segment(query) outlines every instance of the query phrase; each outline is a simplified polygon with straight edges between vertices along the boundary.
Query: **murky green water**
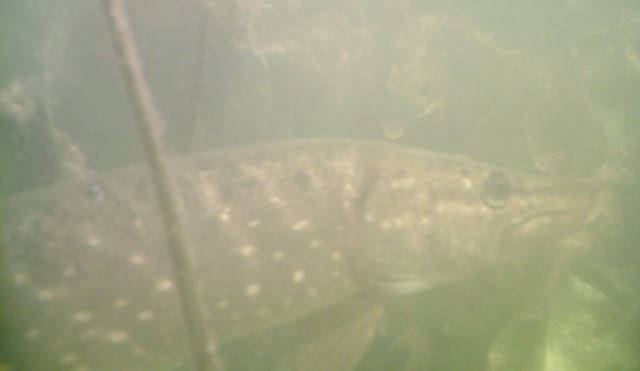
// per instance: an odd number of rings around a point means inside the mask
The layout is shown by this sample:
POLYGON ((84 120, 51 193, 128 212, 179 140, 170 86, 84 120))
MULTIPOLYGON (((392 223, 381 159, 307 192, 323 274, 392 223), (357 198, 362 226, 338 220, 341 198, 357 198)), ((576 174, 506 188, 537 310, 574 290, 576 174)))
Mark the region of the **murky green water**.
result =
MULTIPOLYGON (((601 222, 555 245, 551 251, 477 273, 465 279, 409 296, 391 298, 357 368, 361 370, 632 370, 640 367, 640 320, 638 287, 640 255, 638 231, 640 146, 637 122, 640 117, 640 7, 632 2, 577 1, 520 3, 503 1, 365 1, 343 2, 336 1, 202 0, 157 2, 146 0, 128 4, 148 79, 164 121, 162 132, 170 155, 175 156, 266 141, 318 137, 368 139, 447 153, 459 153, 489 163, 514 169, 566 177, 600 177, 609 199, 601 222)), ((143 154, 106 26, 101 3, 76 0, 27 0, 0 3, 0 190, 4 198, 56 184, 67 184, 103 172, 143 161, 143 154)), ((337 310, 225 345, 222 352, 229 369, 275 369, 286 366, 287 349, 302 344, 313 349, 329 349, 337 355, 312 362, 321 370, 350 355, 329 336, 307 336, 323 323, 359 324, 342 311, 337 310)), ((3 322, 0 326, 0 368, 11 369, 10 358, 23 351, 10 348, 14 335, 3 322)), ((186 358, 168 361, 166 369, 183 369, 186 358)), ((341 338, 348 339, 352 326, 344 325, 341 338)), ((315 352, 297 352, 314 360, 315 352)), ((20 309, 3 307, 4 314, 20 309)))

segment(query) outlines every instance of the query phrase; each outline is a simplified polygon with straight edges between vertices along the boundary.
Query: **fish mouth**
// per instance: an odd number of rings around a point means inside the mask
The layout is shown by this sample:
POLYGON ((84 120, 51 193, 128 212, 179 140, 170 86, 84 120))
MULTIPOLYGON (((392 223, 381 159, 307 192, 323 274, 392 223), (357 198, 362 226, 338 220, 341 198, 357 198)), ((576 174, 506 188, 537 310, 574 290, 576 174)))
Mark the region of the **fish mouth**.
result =
POLYGON ((510 223, 505 231, 505 236, 509 237, 544 236, 570 235, 576 231, 596 223, 600 218, 602 214, 604 206, 604 201, 601 192, 597 192, 577 198, 573 196, 573 202, 565 202, 560 206, 545 210, 532 212, 515 219, 510 223))

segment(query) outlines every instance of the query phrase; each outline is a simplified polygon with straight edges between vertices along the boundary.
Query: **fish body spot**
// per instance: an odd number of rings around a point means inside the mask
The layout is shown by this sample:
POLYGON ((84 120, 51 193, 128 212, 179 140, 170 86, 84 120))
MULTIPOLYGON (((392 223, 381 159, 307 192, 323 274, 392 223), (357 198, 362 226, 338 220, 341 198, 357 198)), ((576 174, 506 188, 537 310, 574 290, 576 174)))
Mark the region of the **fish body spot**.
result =
POLYGON ((36 295, 38 300, 43 301, 49 301, 55 298, 56 295, 54 291, 52 290, 45 289, 43 290, 38 291, 37 295, 36 295))
POLYGON ((164 279, 164 280, 159 281, 156 286, 156 290, 161 292, 166 291, 167 291, 173 288, 173 283, 172 281, 168 279, 164 279))
POLYGON ((126 299, 122 298, 118 298, 112 304, 114 308, 122 308, 128 305, 128 301, 126 299))
POLYGON ((207 187, 202 187, 201 190, 203 196, 204 196, 206 204, 212 207, 216 205, 217 205, 217 194, 211 189, 207 187))
POLYGON ((319 293, 317 288, 314 286, 309 286, 307 289, 307 294, 310 298, 314 298, 318 297, 319 293))
POLYGON ((400 218, 396 218, 393 223, 396 226, 394 227, 400 228, 404 226, 405 225, 405 221, 404 220, 400 218))
POLYGON ((68 354, 64 354, 60 359, 60 363, 63 364, 70 364, 78 362, 78 356, 72 353, 66 353, 68 354))
POLYGON ((469 178, 465 178, 463 181, 463 184, 466 189, 470 189, 473 188, 473 184, 469 178))
POLYGON ((245 257, 249 257, 255 254, 255 248, 251 245, 244 245, 240 250, 240 254, 245 257))
POLYGON ((271 315, 271 310, 267 307, 261 307, 263 308, 259 308, 256 312, 256 315, 259 317, 270 317, 271 315))
POLYGON ((219 216, 220 221, 225 222, 229 221, 230 219, 230 215, 231 209, 228 207, 224 207, 222 211, 219 216))
POLYGON ((286 309, 292 308, 293 302, 291 298, 287 298, 283 303, 283 307, 286 309))
POLYGON ((93 315, 89 312, 85 311, 79 311, 75 313, 74 313, 72 317, 72 319, 76 322, 81 323, 85 323, 89 322, 93 319, 93 315))
POLYGON ((91 246, 95 246, 99 245, 101 241, 98 238, 91 234, 89 234, 87 238, 87 243, 91 246))
POLYGON ((154 312, 149 310, 144 310, 146 311, 139 312, 137 315, 137 317, 138 321, 142 322, 146 322, 152 320, 155 316, 154 312))
POLYGON ((42 333, 40 329, 36 328, 30 328, 25 334, 25 338, 30 340, 34 340, 40 337, 42 333))
POLYGON ((216 305, 217 309, 223 309, 227 307, 228 307, 229 303, 226 299, 221 299, 223 300, 219 300, 216 305))
POLYGON ((106 338, 107 342, 109 342, 115 344, 120 344, 124 343, 128 341, 130 337, 128 333, 128 332, 121 330, 116 330, 108 333, 106 338))
POLYGON ((251 284, 245 287, 245 292, 246 296, 251 297, 253 297, 257 296, 260 292, 260 286, 256 284, 251 284))
POLYGON ((304 270, 298 270, 294 272, 292 279, 294 283, 299 283, 303 281, 305 277, 305 273, 304 270))
POLYGON ((132 255, 129 258, 129 263, 133 265, 139 266, 144 264, 145 262, 145 258, 143 254, 137 253, 132 255))
POLYGON ((271 196, 269 199, 269 202, 273 204, 279 204, 280 202, 280 201, 279 197, 275 196, 271 196))
POLYGON ((410 189, 415 187, 416 183, 416 178, 411 176, 405 178, 396 180, 395 185, 397 185, 393 188, 407 189, 410 189))
POLYGON ((135 218, 133 225, 137 228, 142 228, 144 225, 144 223, 142 219, 140 218, 135 218))
POLYGON ((308 220, 304 219, 302 220, 300 220, 292 224, 291 229, 297 232, 304 230, 310 225, 310 223, 308 220))
POLYGON ((105 202, 106 198, 106 194, 102 188, 98 185, 92 185, 89 190, 91 195, 94 199, 96 201, 99 203, 105 202))
POLYGON ((17 284, 23 284, 28 282, 29 280, 29 278, 27 274, 19 272, 18 272, 14 274, 14 282, 17 284))
POLYGON ((352 184, 351 183, 347 183, 344 188, 346 192, 351 194, 353 192, 354 188, 352 184))
POLYGON ((76 272, 77 274, 75 267, 66 267, 63 271, 63 275, 66 277, 72 277, 76 276, 76 272))

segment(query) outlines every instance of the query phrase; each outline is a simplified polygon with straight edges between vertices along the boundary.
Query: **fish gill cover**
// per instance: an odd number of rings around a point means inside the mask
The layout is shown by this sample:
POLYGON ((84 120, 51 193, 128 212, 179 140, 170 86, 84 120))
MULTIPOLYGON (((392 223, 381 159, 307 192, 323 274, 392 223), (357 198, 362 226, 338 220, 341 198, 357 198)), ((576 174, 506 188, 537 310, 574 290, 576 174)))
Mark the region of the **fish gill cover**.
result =
MULTIPOLYGON (((368 319, 382 317, 368 349, 353 349, 355 354, 364 353, 359 369, 634 370, 639 365, 638 252, 638 140, 640 48, 639 6, 629 3, 610 3, 584 0, 525 4, 501 1, 464 2, 374 1, 167 1, 160 3, 151 0, 129 3, 134 29, 149 80, 164 119, 163 134, 172 154, 187 154, 241 144, 306 137, 364 138, 465 155, 507 167, 563 176, 590 176, 599 173, 611 200, 603 225, 563 242, 562 247, 474 274, 462 280, 406 297, 390 299, 383 314, 358 301, 225 345, 225 360, 229 369, 286 368, 313 361, 318 367, 349 364, 345 342, 354 345, 352 333, 366 334, 368 319), (364 313, 363 321, 354 321, 353 313, 364 313), (318 324, 333 323, 331 330, 318 324)), ((93 174, 141 162, 141 150, 132 123, 132 113, 112 53, 103 12, 97 2, 28 0, 0 4, 0 187, 5 197, 54 185, 52 189, 69 189, 63 184, 88 184, 83 195, 97 201, 110 194, 101 187, 92 187, 93 174)), ((15 336, 38 337, 34 327, 21 334, 10 333, 6 321, 0 324, 0 365, 10 369, 15 336)), ((135 321, 171 321, 178 313, 152 314, 143 309, 135 313, 135 321)), ((127 343, 126 332, 110 331, 104 346, 127 343)), ((80 321, 92 320, 90 314, 76 308, 67 317, 80 321)), ((89 271, 109 268, 74 255, 89 271)), ((58 255, 58 260, 28 261, 46 268, 68 259, 58 255)), ((118 271, 104 271, 106 293, 111 279, 118 283, 118 271)), ((165 368, 183 368, 186 357, 167 361, 165 368)), ((73 353, 63 353, 56 362, 74 362, 73 353)), ((79 235, 87 231, 72 225, 66 230, 79 235)), ((131 290, 145 283, 132 281, 131 290)), ((145 260, 132 254, 133 263, 145 260)), ((137 207, 134 201, 119 206, 137 207)))

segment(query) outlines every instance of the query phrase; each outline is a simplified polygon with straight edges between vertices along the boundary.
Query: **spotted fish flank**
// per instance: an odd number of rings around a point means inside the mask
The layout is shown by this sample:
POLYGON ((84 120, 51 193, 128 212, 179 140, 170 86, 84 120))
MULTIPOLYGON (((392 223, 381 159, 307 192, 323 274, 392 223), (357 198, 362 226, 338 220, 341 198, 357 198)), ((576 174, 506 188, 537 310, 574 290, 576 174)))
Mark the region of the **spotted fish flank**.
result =
MULTIPOLYGON (((364 293, 410 293, 461 278, 482 267, 523 255, 579 228, 595 216, 594 205, 598 197, 597 187, 590 181, 540 177, 492 167, 462 157, 442 155, 377 143, 342 140, 316 140, 262 145, 203 154, 174 161, 174 172, 192 245, 190 250, 198 289, 204 299, 205 310, 220 341, 227 342, 314 314, 364 293)), ((31 370, 102 369, 154 370, 173 365, 188 354, 176 290, 164 244, 161 222, 148 175, 139 167, 99 175, 82 182, 47 189, 2 201, 3 301, 13 340, 10 356, 31 370)))

